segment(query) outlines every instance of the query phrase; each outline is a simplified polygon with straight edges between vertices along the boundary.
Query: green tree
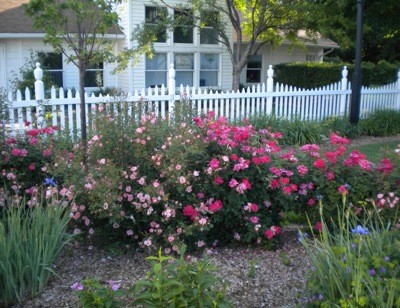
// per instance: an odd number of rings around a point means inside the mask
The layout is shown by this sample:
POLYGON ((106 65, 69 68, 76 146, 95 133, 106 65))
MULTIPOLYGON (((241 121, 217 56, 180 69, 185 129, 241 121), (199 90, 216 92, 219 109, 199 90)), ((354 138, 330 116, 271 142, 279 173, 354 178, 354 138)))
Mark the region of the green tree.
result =
POLYGON ((87 69, 91 66, 113 59, 112 51, 113 43, 109 38, 109 33, 116 33, 119 17, 115 10, 117 6, 123 0, 30 0, 24 7, 27 15, 33 20, 35 27, 44 31, 45 35, 44 42, 51 45, 57 52, 62 52, 70 62, 72 62, 79 69, 79 85, 81 112, 81 121, 82 125, 81 136, 83 145, 86 150, 87 137, 86 118, 86 109, 84 91, 84 80, 87 69))
MULTIPOLYGON (((230 56, 233 69, 232 88, 236 90, 239 88, 239 82, 240 74, 247 64, 262 46, 268 43, 278 47, 285 38, 296 44, 302 44, 297 36, 298 30, 303 29, 306 12, 305 0, 189 0, 182 6, 174 6, 174 10, 180 10, 179 18, 174 18, 165 14, 150 25, 145 22, 134 28, 133 38, 137 43, 136 51, 148 54, 153 53, 152 44, 157 38, 161 30, 172 30, 185 24, 203 29, 207 26, 215 31, 203 32, 225 46, 230 56), (233 39, 230 31, 232 27, 236 44, 233 44, 233 39)), ((172 7, 167 0, 160 0, 163 6, 172 7)))
MULTIPOLYGON (((400 1, 396 0, 363 0, 363 42, 362 57, 364 61, 377 62, 381 60, 385 60, 389 62, 400 61, 400 20, 397 14, 400 10, 400 1)), ((341 47, 339 54, 343 60, 348 61, 354 60, 354 54, 356 31, 356 25, 357 3, 355 0, 316 0, 310 1, 309 27, 315 30, 337 42, 341 47)))

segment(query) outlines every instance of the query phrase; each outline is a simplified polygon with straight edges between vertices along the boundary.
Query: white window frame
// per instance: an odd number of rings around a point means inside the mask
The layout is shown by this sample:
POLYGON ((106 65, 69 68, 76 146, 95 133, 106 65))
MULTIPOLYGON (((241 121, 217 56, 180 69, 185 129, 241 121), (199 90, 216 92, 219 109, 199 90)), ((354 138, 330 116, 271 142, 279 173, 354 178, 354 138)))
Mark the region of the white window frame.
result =
MULTIPOLYGON (((189 86, 191 87, 195 85, 196 83, 195 77, 196 65, 196 52, 177 52, 173 53, 173 58, 175 70, 175 81, 176 79, 178 73, 179 75, 179 72, 192 72, 192 84, 183 84, 184 87, 189 86), (179 55, 191 55, 193 59, 193 60, 192 68, 188 69, 190 68, 185 69, 179 68, 179 65, 177 65, 177 56, 179 55)), ((176 86, 178 88, 179 88, 181 84, 177 84, 179 83, 177 81, 176 86)))
MULTIPOLYGON (((146 77, 147 72, 164 72, 165 76, 166 83, 168 82, 168 74, 167 76, 168 70, 168 53, 162 52, 155 52, 154 55, 158 55, 160 54, 165 55, 165 65, 166 63, 165 69, 148 69, 147 67, 147 63, 148 59, 146 56, 145 61, 145 87, 147 88, 153 86, 155 87, 156 85, 147 85, 146 82, 147 78, 146 77)), ((163 86, 167 86, 167 84, 163 84, 165 85, 163 86)), ((162 85, 158 85, 157 83, 157 86, 161 86, 162 85)))
POLYGON ((219 53, 213 52, 208 52, 210 53, 204 52, 200 52, 199 55, 199 85, 200 87, 213 88, 217 88, 220 86, 221 62, 221 57, 219 53), (205 55, 209 54, 210 55, 215 55, 217 59, 218 63, 218 65, 216 69, 202 69, 201 64, 202 57, 203 53, 205 55), (216 72, 217 74, 217 83, 214 85, 202 85, 201 82, 201 73, 203 72, 216 72))

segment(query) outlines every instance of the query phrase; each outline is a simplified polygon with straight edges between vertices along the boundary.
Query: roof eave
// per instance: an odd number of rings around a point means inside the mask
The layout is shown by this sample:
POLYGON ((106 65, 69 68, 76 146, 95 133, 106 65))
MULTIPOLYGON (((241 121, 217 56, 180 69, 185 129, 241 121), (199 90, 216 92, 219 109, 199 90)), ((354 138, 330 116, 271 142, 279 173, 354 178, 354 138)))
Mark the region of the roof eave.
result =
MULTIPOLYGON (((42 38, 42 40, 45 36, 45 33, 0 33, 0 39, 21 39, 38 38, 42 38)), ((105 37, 111 39, 125 39, 125 35, 123 34, 106 34, 105 37)))

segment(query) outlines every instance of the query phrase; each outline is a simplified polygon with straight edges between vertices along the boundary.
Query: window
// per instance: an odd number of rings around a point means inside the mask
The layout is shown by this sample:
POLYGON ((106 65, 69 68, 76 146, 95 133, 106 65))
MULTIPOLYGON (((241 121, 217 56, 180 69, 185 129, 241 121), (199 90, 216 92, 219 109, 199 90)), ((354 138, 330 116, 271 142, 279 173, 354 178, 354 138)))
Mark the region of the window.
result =
POLYGON ((175 78, 176 82, 176 86, 179 87, 181 84, 185 86, 193 86, 194 61, 194 55, 192 54, 175 54, 175 67, 176 73, 175 78))
POLYGON ((310 54, 306 54, 306 61, 311 62, 316 62, 316 54, 314 53, 308 53, 310 54))
POLYGON ((57 53, 51 52, 49 53, 39 52, 38 57, 42 60, 44 71, 49 73, 50 76, 54 84, 55 85, 59 87, 63 87, 63 62, 62 55, 61 53, 57 53))
POLYGON ((167 55, 162 53, 154 53, 152 58, 146 57, 146 64, 145 83, 146 87, 153 87, 157 86, 161 87, 162 84, 167 85, 167 55))
POLYGON ((177 23, 181 25, 177 27, 176 27, 174 31, 174 43, 193 43, 193 17, 191 17, 191 11, 187 10, 183 11, 176 11, 178 10, 174 11, 174 18, 177 23))
POLYGON ((219 55, 217 54, 206 54, 202 53, 201 55, 200 53, 200 86, 218 86, 219 60, 219 55))
POLYGON ((200 44, 218 44, 218 34, 216 30, 211 26, 213 21, 214 22, 219 20, 219 16, 218 12, 215 12, 209 11, 207 12, 203 12, 201 18, 200 39, 200 44))
POLYGON ((103 85, 103 78, 104 66, 103 62, 101 62, 95 65, 91 65, 87 68, 84 80, 84 86, 87 87, 102 87, 103 85))
POLYGON ((161 28, 161 26, 157 24, 160 20, 164 19, 167 15, 167 9, 165 8, 151 7, 146 7, 145 10, 145 17, 146 25, 149 27, 153 27, 156 32, 156 36, 157 38, 155 42, 163 42, 165 43, 167 38, 167 34, 166 30, 161 28))
POLYGON ((246 78, 246 83, 260 83, 261 81, 262 60, 262 55, 254 55, 248 63, 247 65, 246 78))

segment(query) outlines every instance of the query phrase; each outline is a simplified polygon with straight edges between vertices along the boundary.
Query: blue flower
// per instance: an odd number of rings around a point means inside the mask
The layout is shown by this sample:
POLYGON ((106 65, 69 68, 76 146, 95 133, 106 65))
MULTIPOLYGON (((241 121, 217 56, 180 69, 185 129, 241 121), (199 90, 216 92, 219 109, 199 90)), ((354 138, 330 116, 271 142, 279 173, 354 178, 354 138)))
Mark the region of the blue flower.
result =
POLYGON ((375 276, 376 272, 375 269, 370 269, 368 273, 369 273, 370 276, 375 276))
POLYGON ((354 233, 362 235, 366 235, 370 233, 369 232, 368 228, 364 228, 360 225, 356 225, 358 226, 350 231, 353 233, 354 235, 354 233))
POLYGON ((52 186, 57 187, 57 185, 54 180, 54 178, 45 178, 44 183, 45 186, 52 186))
POLYGON ((306 233, 304 233, 300 231, 298 231, 298 235, 297 238, 299 242, 302 242, 303 240, 304 239, 309 237, 310 236, 306 233))

